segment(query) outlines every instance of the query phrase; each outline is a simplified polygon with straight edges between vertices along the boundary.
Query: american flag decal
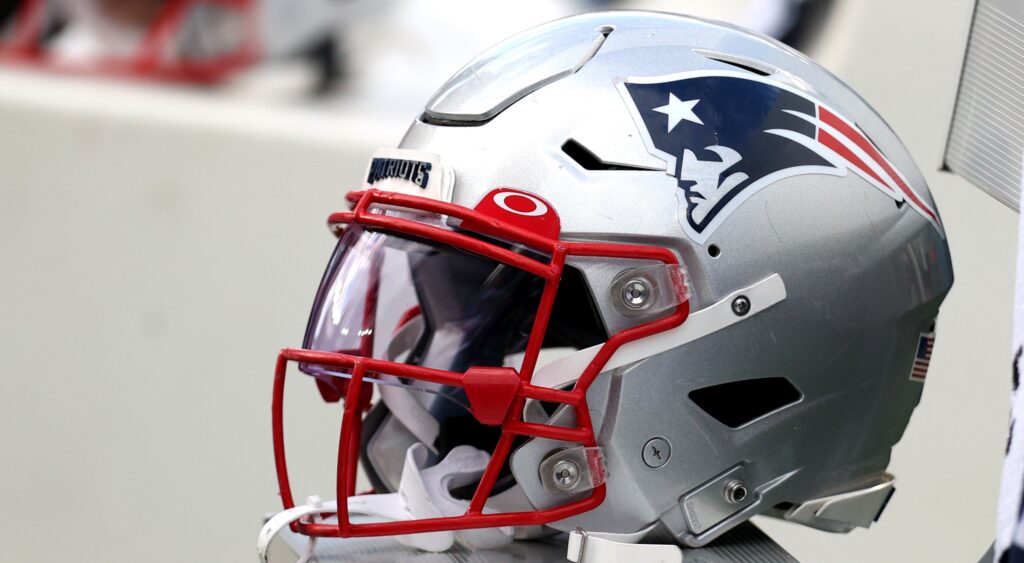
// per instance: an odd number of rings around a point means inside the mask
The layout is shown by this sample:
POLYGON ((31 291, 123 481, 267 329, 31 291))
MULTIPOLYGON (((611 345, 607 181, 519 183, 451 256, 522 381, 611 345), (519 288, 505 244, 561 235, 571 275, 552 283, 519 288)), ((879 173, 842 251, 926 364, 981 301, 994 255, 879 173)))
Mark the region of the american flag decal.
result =
POLYGON ((924 333, 920 334, 917 348, 909 379, 915 381, 925 382, 927 372, 932 354, 935 336, 934 332, 929 333, 924 333))

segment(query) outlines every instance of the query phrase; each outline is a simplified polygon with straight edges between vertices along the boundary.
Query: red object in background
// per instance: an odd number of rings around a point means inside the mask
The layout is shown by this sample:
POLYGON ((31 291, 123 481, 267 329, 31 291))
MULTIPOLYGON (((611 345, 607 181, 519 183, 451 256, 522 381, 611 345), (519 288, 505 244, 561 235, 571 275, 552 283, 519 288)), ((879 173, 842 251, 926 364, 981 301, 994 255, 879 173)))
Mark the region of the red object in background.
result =
POLYGON ((197 83, 214 83, 255 62, 260 51, 258 41, 255 0, 165 0, 152 23, 148 26, 136 52, 130 56, 114 56, 102 57, 86 62, 63 62, 57 60, 46 46, 45 29, 47 11, 53 5, 53 0, 19 0, 13 14, 8 39, 0 41, 0 60, 74 74, 116 75, 197 83), (240 43, 232 51, 202 59, 187 59, 175 56, 170 51, 190 11, 199 5, 207 5, 237 12, 242 27, 240 43))
MULTIPOLYGON (((292 530, 313 537, 358 537, 418 533, 501 526, 529 526, 549 523, 591 510, 603 502, 607 490, 602 482, 585 497, 551 509, 506 513, 483 513, 484 507, 517 435, 574 442, 590 448, 597 445, 586 397, 587 390, 612 355, 623 344, 680 326, 690 313, 688 300, 678 305, 672 315, 615 333, 607 340, 569 391, 535 386, 531 382, 567 256, 651 259, 678 266, 678 258, 667 248, 643 245, 562 241, 558 237, 556 213, 545 201, 551 216, 538 212, 546 227, 538 229, 495 212, 482 203, 475 210, 430 199, 396 193, 371 190, 348 193, 347 198, 355 204, 353 211, 332 214, 328 222, 336 233, 343 231, 342 224, 359 224, 375 229, 429 239, 524 270, 546 280, 519 374, 510 368, 473 368, 461 373, 375 359, 364 354, 285 349, 278 355, 273 392, 272 417, 274 451, 280 493, 285 510, 295 506, 288 474, 284 444, 283 403, 287 366, 290 361, 341 368, 352 375, 344 389, 345 402, 337 459, 337 488, 338 508, 336 524, 302 521, 291 524, 292 530), (369 372, 462 388, 471 400, 471 412, 481 423, 501 426, 501 436, 465 514, 457 516, 402 521, 352 524, 347 509, 347 498, 354 495, 363 409, 371 390, 363 379, 369 372), (548 264, 472 236, 394 216, 369 211, 373 205, 403 208, 452 217, 462 222, 460 227, 528 246, 551 257, 548 264), (566 427, 522 421, 522 411, 527 399, 570 405, 576 413, 576 426, 566 427), (496 396, 483 397, 490 389, 496 396)), ((511 201, 502 202, 521 213, 529 210, 511 201)))

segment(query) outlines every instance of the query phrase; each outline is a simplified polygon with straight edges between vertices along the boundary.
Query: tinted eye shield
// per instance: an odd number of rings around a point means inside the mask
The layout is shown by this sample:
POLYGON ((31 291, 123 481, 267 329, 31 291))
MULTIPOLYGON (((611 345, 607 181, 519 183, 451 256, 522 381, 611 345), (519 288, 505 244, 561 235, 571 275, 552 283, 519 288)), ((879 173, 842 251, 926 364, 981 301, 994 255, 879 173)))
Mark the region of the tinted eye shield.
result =
POLYGON ((532 385, 531 381, 567 257, 643 258, 674 266, 680 293, 686 288, 677 257, 666 248, 640 245, 565 241, 540 235, 471 209, 431 199, 396 193, 371 190, 350 193, 347 197, 354 205, 351 211, 332 214, 328 223, 337 234, 350 225, 436 242, 516 268, 543 279, 543 288, 520 368, 473 366, 459 373, 368 357, 363 353, 324 352, 305 349, 284 349, 278 357, 273 396, 273 428, 275 455, 280 491, 285 510, 295 506, 288 478, 283 435, 283 393, 288 362, 315 364, 349 376, 337 379, 339 392, 345 401, 337 461, 338 523, 299 522, 292 525, 294 531, 313 536, 372 536, 500 526, 542 525, 590 510, 604 501, 605 487, 602 482, 585 497, 560 506, 539 511, 484 514, 484 507, 517 436, 545 438, 575 443, 585 447, 597 447, 586 399, 587 389, 616 350, 623 344, 681 325, 689 313, 689 302, 683 298, 669 315, 619 332, 608 338, 568 391, 532 385), (395 376, 464 390, 472 415, 482 424, 501 427, 501 435, 465 514, 458 516, 404 521, 351 524, 345 500, 354 494, 362 414, 370 400, 372 380, 395 376), (576 425, 569 427, 523 421, 522 412, 527 399, 567 405, 576 413, 576 425), (445 217, 448 224, 457 224, 458 232, 407 218, 381 213, 384 208, 445 217), (525 246, 546 257, 546 261, 511 250, 501 243, 525 246), (471 236, 467 231, 496 239, 502 244, 471 236))

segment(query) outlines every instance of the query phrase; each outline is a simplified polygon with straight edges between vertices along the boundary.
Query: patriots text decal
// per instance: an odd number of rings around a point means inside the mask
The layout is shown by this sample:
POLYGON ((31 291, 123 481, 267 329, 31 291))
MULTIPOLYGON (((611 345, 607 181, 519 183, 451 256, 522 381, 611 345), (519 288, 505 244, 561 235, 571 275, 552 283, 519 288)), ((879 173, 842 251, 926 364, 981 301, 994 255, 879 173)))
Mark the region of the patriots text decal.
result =
POLYGON ((755 192, 783 178, 806 174, 846 175, 850 169, 897 202, 906 202, 943 234, 937 214, 859 129, 853 124, 789 86, 759 76, 731 71, 698 71, 658 77, 632 78, 619 82, 619 89, 637 124, 649 152, 667 162, 666 171, 677 178, 681 225, 690 238, 703 244, 726 217, 755 192))

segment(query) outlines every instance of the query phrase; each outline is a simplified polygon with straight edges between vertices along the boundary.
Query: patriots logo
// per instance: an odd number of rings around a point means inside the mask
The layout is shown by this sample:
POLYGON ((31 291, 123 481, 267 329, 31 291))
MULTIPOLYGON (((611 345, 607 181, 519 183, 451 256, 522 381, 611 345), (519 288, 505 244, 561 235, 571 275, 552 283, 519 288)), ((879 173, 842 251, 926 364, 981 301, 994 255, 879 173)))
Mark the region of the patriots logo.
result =
POLYGON ((806 174, 844 176, 851 170, 897 202, 906 202, 945 236, 937 213, 854 124, 790 86, 760 76, 734 71, 697 71, 658 77, 630 78, 617 84, 650 153, 666 161, 666 172, 678 178, 681 226, 691 238, 702 245, 731 212, 754 193, 783 178, 806 174))

